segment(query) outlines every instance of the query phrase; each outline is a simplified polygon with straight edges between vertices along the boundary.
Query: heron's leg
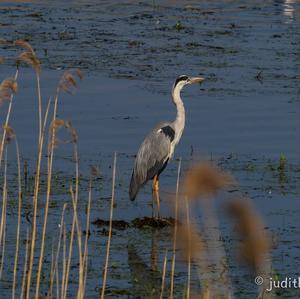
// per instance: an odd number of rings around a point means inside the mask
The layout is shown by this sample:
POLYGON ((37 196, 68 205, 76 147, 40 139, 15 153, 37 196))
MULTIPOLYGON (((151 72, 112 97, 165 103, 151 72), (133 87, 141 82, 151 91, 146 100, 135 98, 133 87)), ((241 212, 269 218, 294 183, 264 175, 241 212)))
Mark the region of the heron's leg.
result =
POLYGON ((160 204, 159 189, 159 176, 156 176, 154 189, 156 201, 157 215, 158 218, 160 218, 160 204))
POLYGON ((154 197, 156 197, 155 190, 156 183, 157 177, 158 176, 154 176, 152 184, 152 218, 153 218, 155 214, 154 211, 154 201, 155 201, 154 197))
POLYGON ((156 174, 156 177, 155 175, 153 179, 152 192, 152 199, 154 202, 154 198, 153 198, 155 195, 156 202, 157 216, 159 219, 160 215, 160 207, 159 190, 159 178, 156 174))

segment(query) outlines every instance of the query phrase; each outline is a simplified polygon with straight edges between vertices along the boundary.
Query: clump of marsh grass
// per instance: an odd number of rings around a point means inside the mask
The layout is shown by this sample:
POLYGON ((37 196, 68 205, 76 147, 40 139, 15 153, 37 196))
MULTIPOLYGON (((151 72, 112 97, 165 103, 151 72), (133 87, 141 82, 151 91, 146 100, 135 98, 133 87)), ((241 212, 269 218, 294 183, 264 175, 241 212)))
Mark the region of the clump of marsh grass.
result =
MULTIPOLYGON (((50 197, 52 184, 51 183, 54 153, 54 149, 60 144, 68 143, 73 144, 73 150, 75 165, 75 188, 70 187, 70 191, 73 209, 73 217, 71 235, 68 254, 67 256, 66 231, 66 226, 64 220, 64 212, 67 206, 64 205, 62 217, 61 229, 56 255, 53 254, 53 260, 50 278, 50 287, 49 294, 52 294, 52 289, 56 278, 57 295, 59 295, 59 284, 60 276, 58 268, 59 261, 58 260, 61 247, 61 238, 63 238, 63 268, 60 298, 66 298, 67 294, 69 277, 71 266, 73 243, 76 228, 79 253, 79 284, 77 298, 84 298, 87 275, 88 243, 88 233, 83 240, 77 212, 77 207, 79 188, 79 164, 77 144, 78 138, 78 134, 70 121, 57 119, 58 97, 60 92, 73 93, 78 88, 77 79, 81 80, 83 76, 79 70, 65 72, 62 78, 59 82, 54 100, 53 111, 53 118, 49 125, 47 179, 47 185, 46 202, 42 232, 41 248, 37 270, 37 275, 35 291, 35 298, 40 298, 40 286, 45 246, 46 229, 50 197), (63 127, 69 134, 68 140, 60 140, 57 136, 57 131, 63 127)), ((33 48, 28 42, 21 40, 17 40, 13 45, 22 47, 25 51, 18 56, 17 65, 24 63, 32 67, 36 74, 38 95, 39 127, 38 150, 36 168, 34 182, 32 223, 30 233, 27 237, 26 250, 26 257, 22 282, 21 298, 27 298, 31 297, 32 291, 32 279, 35 265, 34 261, 37 231, 37 227, 38 199, 40 195, 40 181, 43 152, 43 148, 52 101, 49 99, 43 116, 41 91, 40 86, 41 64, 33 48)), ((3 131, 1 145, 1 153, 0 161, 2 161, 2 156, 6 145, 15 139, 18 164, 18 173, 19 195, 18 218, 15 259, 14 264, 12 298, 15 298, 15 291, 18 266, 20 230, 21 224, 22 196, 21 171, 19 153, 16 137, 14 132, 8 124, 11 113, 13 95, 17 92, 17 86, 18 68, 15 77, 4 80, 0 86, 0 94, 1 102, 8 101, 9 105, 6 119, 3 125, 3 131)), ((4 183, 2 201, 3 207, 0 228, 0 243, 5 244, 7 189, 7 155, 5 155, 4 183)), ((86 230, 89 231, 91 200, 92 178, 89 189, 89 197, 87 211, 86 230)), ((0 272, 2 271, 5 256, 3 244, 0 272)))
MULTIPOLYGON (((67 121, 57 118, 57 114, 59 94, 62 91, 67 92, 71 89, 77 87, 76 79, 76 75, 81 79, 83 78, 82 73, 78 70, 65 72, 59 82, 54 100, 53 117, 49 127, 48 150, 48 165, 47 186, 45 210, 40 256, 38 269, 36 289, 36 298, 38 297, 43 260, 44 252, 44 247, 48 217, 49 206, 52 181, 53 162, 54 156, 54 150, 58 145, 60 143, 73 143, 74 147, 74 153, 76 165, 75 207, 77 204, 79 178, 77 144, 78 136, 70 121, 67 121), (64 128, 68 130, 70 136, 69 140, 62 141, 57 138, 57 132, 60 128, 64 128)), ((68 262, 65 266, 65 272, 63 277, 62 292, 62 296, 66 296, 68 283, 68 275, 70 267, 70 262, 72 254, 73 239, 75 224, 75 218, 72 224, 72 237, 70 243, 69 255, 68 262)))
POLYGON ((32 221, 31 240, 29 256, 28 269, 27 283, 26 288, 26 297, 29 298, 30 294, 31 284, 31 280, 33 268, 33 263, 35 250, 35 246, 37 229, 37 225, 38 199, 40 190, 40 186, 41 166, 43 149, 44 139, 44 135, 48 118, 48 115, 50 107, 50 99, 48 103, 44 118, 43 127, 39 141, 37 160, 36 171, 34 183, 33 202, 33 214, 32 221))
POLYGON ((36 171, 34 188, 33 203, 33 212, 31 238, 30 250, 29 257, 27 281, 26 290, 26 297, 28 298, 30 295, 30 291, 32 272, 33 262, 35 249, 36 233, 36 223, 37 211, 38 199, 40 184, 40 180, 41 164, 43 148, 44 138, 44 134, 47 122, 49 109, 50 105, 50 99, 45 112, 44 118, 43 120, 42 113, 42 102, 40 81, 41 71, 41 64, 32 46, 27 42, 23 40, 15 40, 14 45, 22 48, 26 50, 19 55, 17 60, 17 64, 24 63, 32 67, 35 72, 37 82, 38 104, 39 133, 38 136, 38 150, 36 171))

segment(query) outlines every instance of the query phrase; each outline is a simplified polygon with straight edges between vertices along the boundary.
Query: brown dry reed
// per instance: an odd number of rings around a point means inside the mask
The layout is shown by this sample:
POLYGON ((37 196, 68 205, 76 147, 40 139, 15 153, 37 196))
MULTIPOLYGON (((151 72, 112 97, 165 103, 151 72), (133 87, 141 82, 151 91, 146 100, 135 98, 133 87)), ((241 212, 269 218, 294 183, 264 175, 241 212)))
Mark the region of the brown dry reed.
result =
POLYGON ((18 56, 17 63, 18 64, 22 62, 30 66, 34 69, 37 74, 40 74, 41 70, 41 64, 32 46, 27 42, 23 40, 16 40, 14 44, 26 50, 18 56))
MULTIPOLYGON (((5 137, 4 142, 6 144, 10 144, 14 139, 15 141, 16 135, 13 129, 8 125, 4 125, 2 128, 2 132, 5 132, 5 137)), ((2 134, 3 135, 4 137, 4 134, 2 134)))
POLYGON ((205 285, 204 294, 209 290, 213 290, 212 297, 216 297, 223 296, 227 297, 231 295, 230 289, 231 283, 226 269, 227 265, 222 262, 226 255, 222 242, 219 241, 221 236, 217 217, 215 211, 213 198, 218 191, 225 190, 234 184, 233 178, 210 164, 202 162, 192 166, 187 172, 183 180, 183 197, 181 205, 182 210, 186 210, 186 215, 185 226, 180 228, 179 239, 183 247, 182 251, 188 264, 188 281, 186 291, 186 296, 190 296, 190 270, 192 261, 196 266, 199 280, 205 285), (201 200, 203 217, 203 230, 207 236, 208 233, 210 238, 206 238, 205 247, 201 232, 198 232, 192 224, 194 222, 193 215, 190 215, 190 204, 195 204, 191 201, 197 199, 211 199, 209 200, 201 200), (223 278, 215 286, 213 283, 217 277, 222 275, 223 278), (208 272, 209 266, 213 266, 214 270, 211 274, 208 272), (203 281, 203 273, 205 278, 203 281))
MULTIPOLYGON (((27 298, 31 297, 35 263, 34 261, 36 244, 37 226, 38 201, 40 196, 40 180, 43 152, 43 146, 46 132, 48 115, 50 111, 51 100, 49 99, 48 103, 43 115, 40 82, 41 65, 32 46, 27 42, 18 39, 13 45, 22 47, 25 51, 19 55, 18 62, 23 62, 33 67, 36 73, 37 82, 39 119, 39 127, 38 150, 34 184, 32 225, 31 229, 30 238, 27 234, 26 254, 22 284, 21 297, 27 298)), ((70 138, 62 143, 72 143, 74 147, 74 153, 76 168, 76 174, 75 193, 72 191, 72 200, 74 213, 72 226, 73 238, 76 226, 78 240, 80 257, 79 261, 80 267, 80 276, 78 292, 78 298, 83 298, 85 291, 85 285, 87 277, 88 241, 88 234, 82 243, 81 238, 81 229, 78 221, 77 212, 77 207, 79 188, 79 171, 77 147, 78 134, 70 121, 61 120, 57 120, 56 116, 58 97, 58 92, 55 98, 55 103, 53 111, 53 120, 50 126, 49 134, 55 137, 52 133, 62 127, 68 131, 70 138)), ((5 79, 0 86, 0 100, 9 100, 9 106, 5 122, 2 127, 3 132, 2 136, 0 156, 0 167, 4 149, 7 150, 6 145, 15 139, 15 134, 12 128, 8 125, 11 112, 13 95, 17 92, 17 86, 18 68, 14 79, 5 79)), ((15 293, 16 279, 18 274, 19 244, 21 220, 21 203, 22 191, 20 171, 20 163, 18 146, 16 142, 18 160, 19 186, 19 199, 17 237, 14 268, 12 298, 15 298, 15 293)), ((66 255, 66 232, 64 235, 63 263, 64 267, 63 277, 61 277, 62 286, 61 293, 61 298, 67 298, 68 283, 71 266, 73 239, 71 238, 69 246, 69 256, 66 255)), ((77 85, 76 80, 84 78, 79 70, 64 73, 60 88, 67 92, 74 89, 77 85)), ((6 216, 6 197, 7 191, 6 184, 3 189, 4 195, 2 198, 5 205, 1 219, 3 223, 1 227, 2 255, 0 269, 2 273, 4 259, 6 216)), ((59 279, 58 260, 60 248, 60 240, 59 242, 56 255, 53 255, 53 267, 51 268, 50 285, 50 295, 52 292, 52 288, 55 283, 53 278, 56 277, 57 291, 59 288, 59 279)), ((39 298, 39 288, 42 270, 44 251, 44 244, 41 244, 41 252, 39 257, 39 261, 37 275, 35 298, 39 298)), ((51 189, 51 184, 53 149, 53 145, 51 151, 51 163, 48 159, 47 202, 49 204, 51 189)), ((89 194, 88 213, 86 223, 86 228, 88 231, 90 219, 89 217, 91 201, 91 188, 90 186, 89 194)), ((42 235, 45 240, 47 219, 45 212, 42 235)), ((4 182, 6 182, 6 175, 7 159, 5 154, 5 177, 4 182)), ((50 144, 54 144, 53 139, 49 136, 50 144)), ((61 227, 64 227, 65 232, 65 223, 61 223, 61 227)), ((61 238, 62 232, 60 232, 59 241, 61 238)), ((66 206, 64 204, 63 215, 66 206)))
POLYGON ((53 132, 55 137, 55 138, 52 145, 50 141, 49 144, 48 149, 49 151, 51 150, 51 146, 57 147, 60 144, 77 143, 78 139, 78 135, 76 130, 72 125, 71 121, 69 121, 61 119, 56 118, 55 120, 51 122, 49 130, 49 136, 53 136, 53 132), (70 138, 66 140, 59 139, 56 134, 57 131, 62 128, 63 128, 67 130, 69 134, 70 138))
POLYGON ((193 225, 188 226, 186 225, 180 225, 178 228, 178 232, 177 249, 180 249, 181 257, 184 261, 188 261, 188 254, 190 254, 191 259, 195 261, 197 260, 202 253, 205 248, 205 245, 200 233, 197 230, 193 225))
POLYGON ((260 269, 265 259, 268 254, 271 247, 270 244, 270 240, 267 234, 264 230, 264 226, 261 217, 257 213, 249 201, 250 200, 237 199, 232 201, 228 205, 228 210, 231 216, 235 219, 236 223, 236 230, 241 241, 239 251, 239 259, 241 259, 256 270, 260 269))
POLYGON ((201 163, 192 167, 187 173, 184 180, 184 189, 186 196, 190 199, 194 199, 200 197, 210 197, 214 195, 218 190, 226 189, 234 184, 234 180, 231 176, 220 171, 218 168, 214 167, 207 163, 201 163))
POLYGON ((18 87, 17 83, 14 78, 10 78, 3 80, 1 84, 0 85, 0 104, 1 104, 5 101, 10 101, 12 96, 12 95, 17 93, 18 87))
POLYGON ((105 265, 104 268, 102 286, 100 294, 100 298, 103 299, 105 298, 105 293, 107 277, 109 261, 110 249, 111 242, 112 236, 112 229, 113 213, 115 196, 115 192, 116 174, 117 154, 115 151, 113 164, 112 183, 112 192, 111 199, 109 225, 109 230, 107 242, 106 251, 105 265))
POLYGON ((35 52, 33 48, 30 44, 30 43, 27 42, 23 40, 19 39, 14 42, 15 46, 18 46, 34 54, 35 54, 35 52))
POLYGON ((67 93, 72 94, 76 91, 78 85, 77 82, 78 77, 81 81, 83 79, 83 75, 81 71, 79 69, 75 69, 77 70, 69 71, 65 72, 62 77, 59 83, 59 90, 63 91, 67 93))

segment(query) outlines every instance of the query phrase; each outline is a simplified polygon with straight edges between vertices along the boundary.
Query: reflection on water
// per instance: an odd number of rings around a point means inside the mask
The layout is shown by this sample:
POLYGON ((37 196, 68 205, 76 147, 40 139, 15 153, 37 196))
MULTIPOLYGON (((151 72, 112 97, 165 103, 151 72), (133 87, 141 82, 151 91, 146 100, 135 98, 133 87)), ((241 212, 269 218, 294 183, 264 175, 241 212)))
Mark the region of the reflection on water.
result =
POLYGON ((294 14, 295 10, 293 4, 297 1, 293 0, 285 0, 284 3, 283 8, 283 12, 284 16, 288 17, 287 18, 286 22, 288 23, 293 21, 294 19, 294 14))

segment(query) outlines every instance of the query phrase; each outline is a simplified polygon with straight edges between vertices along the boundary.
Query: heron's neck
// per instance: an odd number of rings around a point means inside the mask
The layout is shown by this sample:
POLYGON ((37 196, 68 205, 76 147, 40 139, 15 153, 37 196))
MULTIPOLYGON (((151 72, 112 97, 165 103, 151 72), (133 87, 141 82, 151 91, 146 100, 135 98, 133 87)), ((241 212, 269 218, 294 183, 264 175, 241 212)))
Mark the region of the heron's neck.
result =
POLYGON ((172 93, 173 99, 174 104, 175 104, 177 109, 177 113, 175 121, 173 122, 175 129, 176 134, 175 139, 175 140, 176 145, 179 141, 179 140, 181 137, 185 124, 185 110, 184 105, 181 99, 180 92, 181 92, 181 88, 175 88, 172 93))

